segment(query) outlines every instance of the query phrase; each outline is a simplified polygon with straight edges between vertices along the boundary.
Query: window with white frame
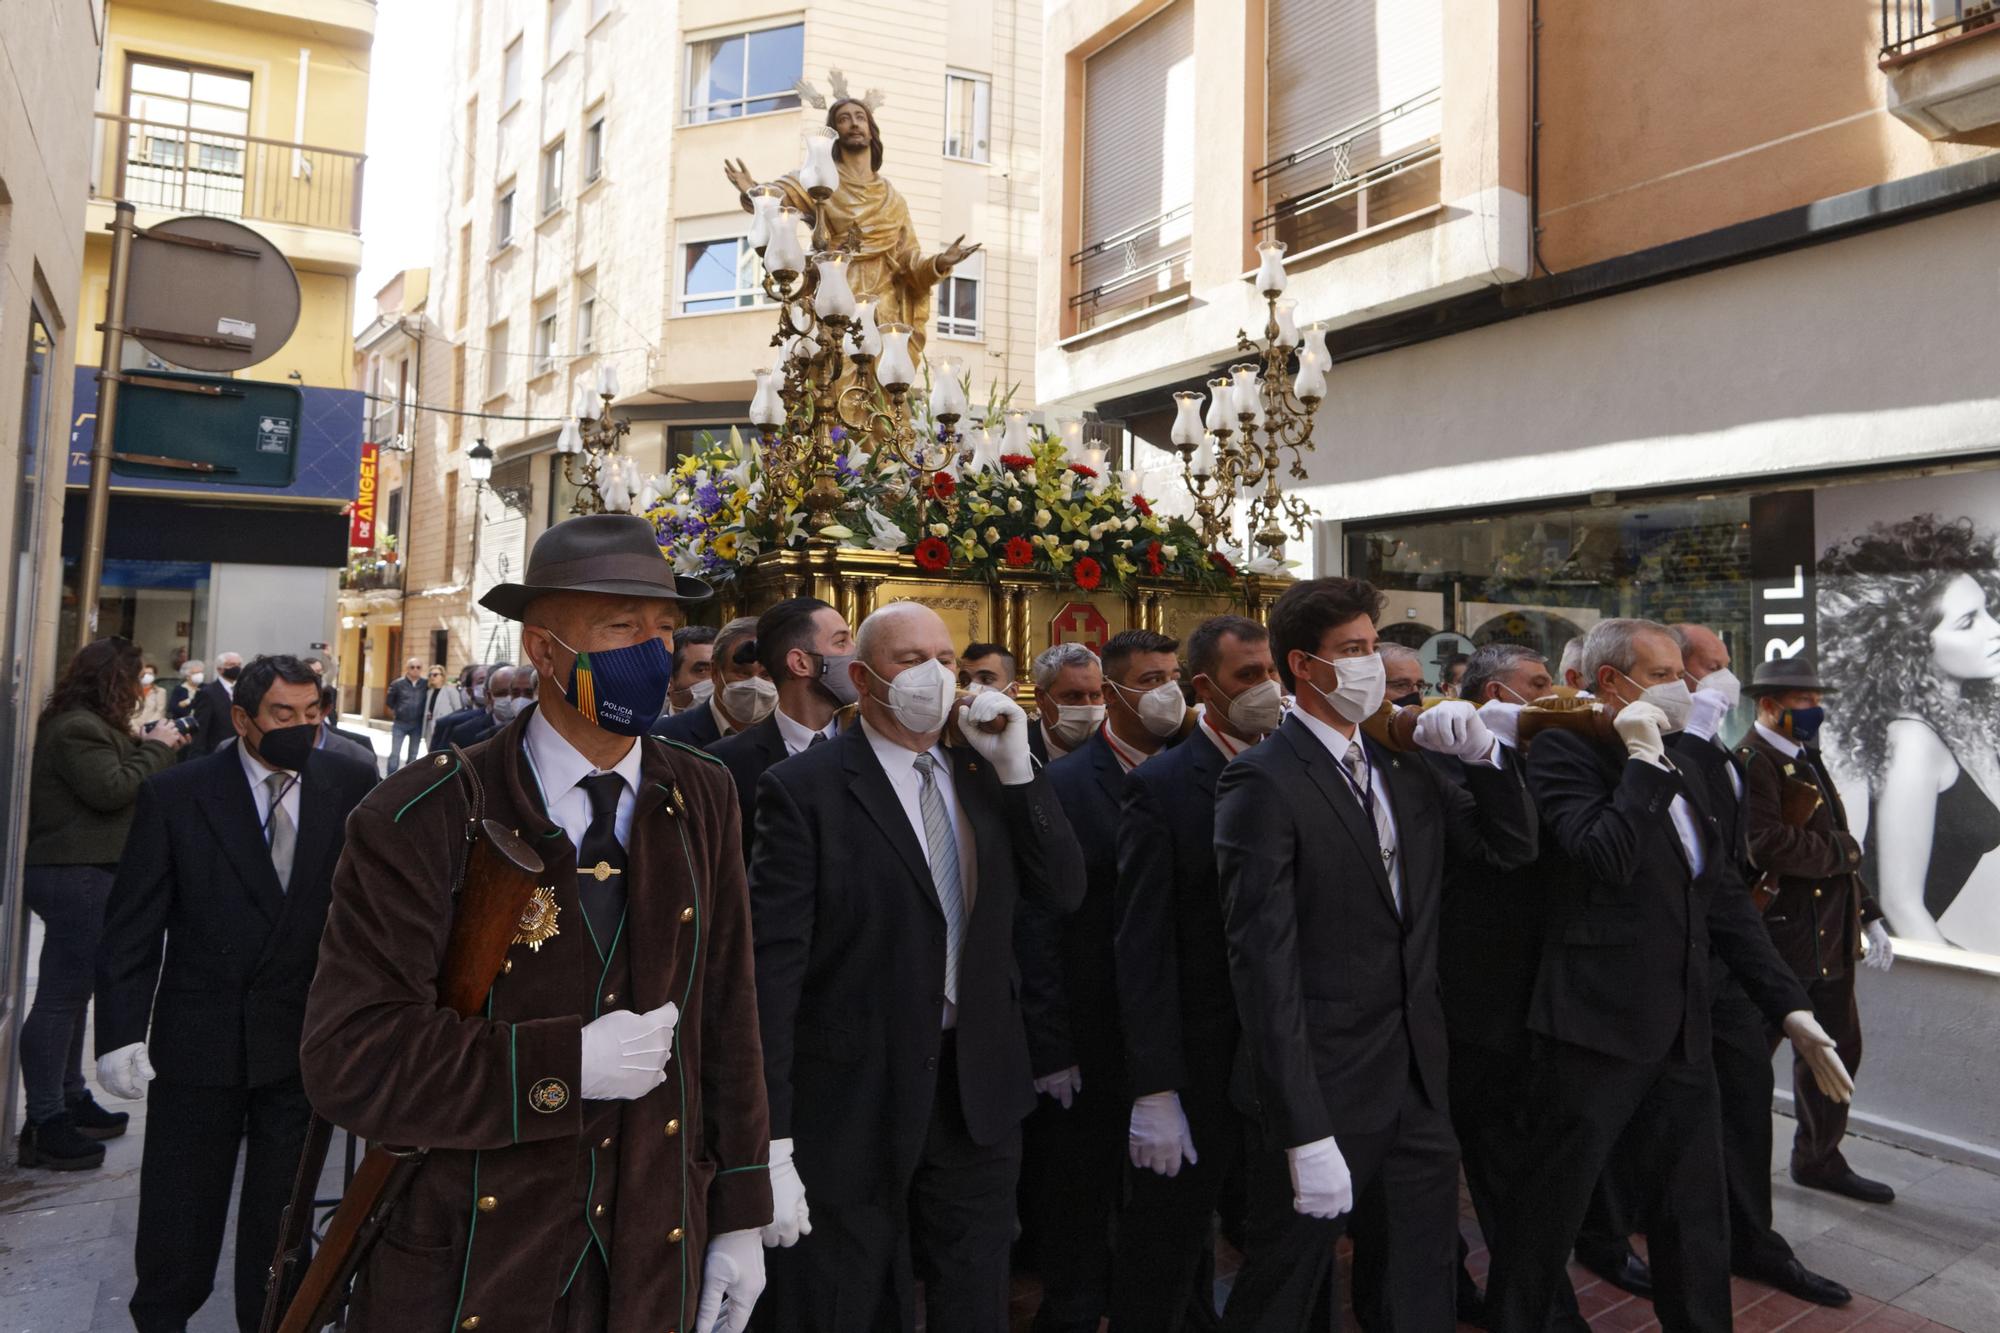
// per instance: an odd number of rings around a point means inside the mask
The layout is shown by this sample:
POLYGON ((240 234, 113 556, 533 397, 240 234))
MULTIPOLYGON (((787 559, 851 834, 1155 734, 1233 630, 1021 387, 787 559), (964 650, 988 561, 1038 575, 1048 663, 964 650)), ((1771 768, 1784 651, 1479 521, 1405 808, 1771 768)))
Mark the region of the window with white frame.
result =
POLYGON ((504 50, 502 66, 501 108, 503 114, 518 104, 522 97, 523 71, 523 40, 518 37, 504 50))
POLYGON ((536 303, 533 342, 533 373, 537 376, 547 373, 555 368, 557 353, 558 319, 555 295, 548 295, 536 303))
POLYGON ((565 167, 565 139, 559 138, 543 149, 541 164, 541 212, 545 216, 553 212, 562 205, 565 167))
POLYGON ((956 267, 939 282, 936 291, 936 324, 939 337, 978 340, 983 337, 982 311, 983 301, 983 253, 973 256, 956 267))
POLYGON ((761 262, 745 237, 735 236, 711 240, 685 242, 681 248, 681 283, 678 306, 678 314, 703 314, 743 308, 768 303, 762 288, 763 272, 761 262))
POLYGON ((490 398, 500 396, 506 392, 509 380, 510 368, 509 325, 506 320, 489 327, 486 339, 486 396, 490 398))
POLYGON ((593 269, 577 278, 575 348, 579 355, 587 355, 595 351, 595 314, 597 301, 595 283, 595 273, 593 269))
POLYGON ((684 123, 692 124, 796 108, 801 104, 795 85, 803 75, 803 24, 734 33, 688 44, 684 123))
POLYGON ((516 191, 513 183, 509 182, 501 188, 496 198, 493 222, 493 250, 498 251, 506 248, 513 243, 514 236, 516 191))
POLYGON ((551 68, 568 53, 572 40, 573 0, 549 0, 547 35, 546 62, 551 68))
POLYGON ((585 185, 594 182, 603 174, 605 149, 606 117, 601 108, 586 113, 587 119, 583 143, 582 180, 585 185))
POLYGON ((985 75, 950 71, 947 76, 944 156, 983 164, 990 161, 990 127, 991 79, 985 75))

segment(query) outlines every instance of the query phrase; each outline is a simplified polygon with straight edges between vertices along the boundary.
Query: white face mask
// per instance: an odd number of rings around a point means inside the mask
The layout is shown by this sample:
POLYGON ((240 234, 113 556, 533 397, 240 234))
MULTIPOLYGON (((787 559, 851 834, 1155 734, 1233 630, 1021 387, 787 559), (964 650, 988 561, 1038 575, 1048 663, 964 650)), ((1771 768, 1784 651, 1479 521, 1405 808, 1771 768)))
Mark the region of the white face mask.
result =
POLYGON ((708 702, 714 693, 714 682, 712 678, 702 678, 690 687, 690 698, 689 709, 697 707, 708 702))
MULTIPOLYGON (((1692 694, 1685 681, 1676 679, 1640 689, 1639 701, 1649 703, 1660 709, 1667 719, 1666 733, 1681 732, 1686 726, 1692 707, 1692 694)), ((1635 680, 1621 672, 1621 676, 1636 689, 1640 688, 1635 680)))
POLYGON ((1084 743, 1103 723, 1106 710, 1103 704, 1090 705, 1055 705, 1059 710, 1058 716, 1052 721, 1044 711, 1043 720, 1044 734, 1066 750, 1074 750, 1084 743))
POLYGON ((189 674, 187 678, 190 685, 199 686, 205 681, 205 672, 196 671, 189 674))
MULTIPOLYGON (((1137 704, 1131 704, 1141 723, 1151 734, 1162 739, 1173 736, 1179 731, 1186 714, 1185 699, 1178 684, 1170 681, 1139 694, 1137 704)), ((1106 681, 1130 703, 1131 696, 1138 692, 1113 682, 1106 681)))
POLYGON ((1701 680, 1698 687, 1699 691, 1720 694, 1727 702, 1728 708, 1733 709, 1739 704, 1741 695, 1741 682, 1728 667, 1710 673, 1701 680))
POLYGON ((1344 720, 1357 725, 1380 710, 1386 691, 1386 668, 1378 652, 1359 657, 1328 660, 1307 652, 1310 659, 1334 667, 1338 684, 1331 693, 1307 681, 1344 720))
POLYGON ((142 686, 151 687, 155 679, 155 673, 149 671, 141 673, 140 682, 142 686))
POLYGON ((1276 729, 1282 720, 1285 709, 1285 699, 1276 679, 1267 679, 1244 690, 1231 699, 1226 696, 1220 711, 1235 730, 1249 736, 1263 736, 1276 729))
POLYGON ((957 693, 957 680, 953 671, 935 658, 906 668, 893 678, 885 678, 871 668, 865 668, 887 687, 887 699, 880 700, 906 729, 921 736, 941 732, 950 714, 957 693))
POLYGON ((755 676, 724 684, 722 691, 722 704, 731 716, 737 719, 746 727, 759 723, 766 719, 776 706, 778 692, 775 684, 764 677, 755 676))
POLYGON ((497 697, 493 700, 491 711, 496 718, 503 722, 510 721, 517 717, 529 701, 525 698, 510 696, 497 697))

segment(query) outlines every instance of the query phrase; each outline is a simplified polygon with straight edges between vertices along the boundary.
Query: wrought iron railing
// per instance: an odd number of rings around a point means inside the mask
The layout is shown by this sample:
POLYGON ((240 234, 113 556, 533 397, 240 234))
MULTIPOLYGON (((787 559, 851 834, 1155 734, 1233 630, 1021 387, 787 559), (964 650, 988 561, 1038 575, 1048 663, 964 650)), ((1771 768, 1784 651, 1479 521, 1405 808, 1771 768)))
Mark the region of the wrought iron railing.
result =
POLYGON ((1070 257, 1070 265, 1077 270, 1076 292, 1068 301, 1086 327, 1179 290, 1186 282, 1186 264, 1191 252, 1191 204, 1185 204, 1105 237, 1091 241, 1070 257), (1170 239, 1177 224, 1184 224, 1177 239, 1170 239))
POLYGON ((1439 119, 1442 89, 1433 89, 1343 127, 1265 163, 1253 172, 1253 181, 1265 187, 1268 211, 1255 222, 1255 232, 1287 241, 1294 253, 1438 202, 1440 145, 1437 131, 1425 128, 1439 119), (1405 141, 1391 148, 1383 145, 1400 137, 1405 141))
POLYGON ((93 196, 128 200, 138 207, 359 233, 365 154, 98 113, 101 141, 93 196))
POLYGON ((342 591, 400 591, 403 586, 403 568, 400 562, 374 560, 354 563, 341 572, 340 587, 342 591))
POLYGON ((1881 0, 1881 57, 1886 61, 1914 54, 1944 41, 2000 23, 2000 6, 1993 0, 1881 0))

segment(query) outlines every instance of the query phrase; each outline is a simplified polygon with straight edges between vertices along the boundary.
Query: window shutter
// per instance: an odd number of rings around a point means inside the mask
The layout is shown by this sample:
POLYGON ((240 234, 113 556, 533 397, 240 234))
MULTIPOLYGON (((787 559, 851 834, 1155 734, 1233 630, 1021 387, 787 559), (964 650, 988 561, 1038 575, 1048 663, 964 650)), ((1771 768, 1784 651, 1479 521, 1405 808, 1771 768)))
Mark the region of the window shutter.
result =
MULTIPOLYGON (((1442 0, 1269 0, 1267 27, 1267 163, 1439 89, 1442 79, 1442 0)), ((1272 202, 1326 185, 1436 137, 1441 127, 1440 106, 1435 103, 1359 134, 1347 152, 1322 152, 1271 179, 1272 202)))
MULTIPOLYGON (((1194 121, 1193 0, 1178 0, 1085 61, 1081 240, 1085 250, 1174 213, 1178 216, 1082 260, 1080 290, 1089 291, 1174 255, 1185 255, 1190 235, 1196 137, 1194 121)), ((1172 271, 1133 285, 1151 292, 1179 280, 1172 271)), ((1104 303, 1122 302, 1120 297, 1107 292, 1104 303)))

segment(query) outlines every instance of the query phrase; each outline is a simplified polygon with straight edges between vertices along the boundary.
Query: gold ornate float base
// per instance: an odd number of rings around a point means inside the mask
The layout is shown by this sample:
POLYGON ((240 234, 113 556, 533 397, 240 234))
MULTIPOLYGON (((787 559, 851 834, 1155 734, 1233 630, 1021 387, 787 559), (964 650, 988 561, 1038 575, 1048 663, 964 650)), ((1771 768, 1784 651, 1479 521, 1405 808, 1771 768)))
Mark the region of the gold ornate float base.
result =
POLYGON ((1122 589, 1081 590, 1069 576, 1026 571, 989 582, 963 573, 923 571, 910 555, 817 544, 759 555, 719 597, 723 618, 756 614, 784 598, 811 594, 831 604, 854 626, 879 607, 908 600, 931 607, 945 620, 959 649, 972 642, 999 642, 1014 654, 1025 680, 1032 658, 1056 642, 1076 642, 1097 648, 1119 631, 1145 627, 1183 640, 1202 619, 1231 612, 1262 621, 1271 602, 1293 581, 1286 577, 1247 575, 1218 591, 1174 580, 1140 580, 1122 589))

